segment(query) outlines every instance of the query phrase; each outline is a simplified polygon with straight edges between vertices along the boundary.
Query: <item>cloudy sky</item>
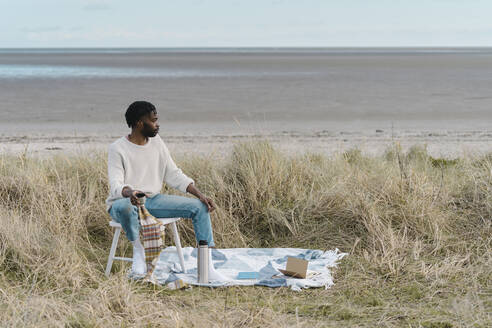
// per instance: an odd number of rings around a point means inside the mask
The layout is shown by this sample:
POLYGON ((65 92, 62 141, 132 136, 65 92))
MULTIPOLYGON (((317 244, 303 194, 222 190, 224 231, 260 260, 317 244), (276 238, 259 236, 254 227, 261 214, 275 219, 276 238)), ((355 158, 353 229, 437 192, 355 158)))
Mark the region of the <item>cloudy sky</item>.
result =
POLYGON ((0 0, 0 48, 17 47, 229 47, 252 46, 320 47, 339 46, 492 46, 492 0, 171 0, 0 0))

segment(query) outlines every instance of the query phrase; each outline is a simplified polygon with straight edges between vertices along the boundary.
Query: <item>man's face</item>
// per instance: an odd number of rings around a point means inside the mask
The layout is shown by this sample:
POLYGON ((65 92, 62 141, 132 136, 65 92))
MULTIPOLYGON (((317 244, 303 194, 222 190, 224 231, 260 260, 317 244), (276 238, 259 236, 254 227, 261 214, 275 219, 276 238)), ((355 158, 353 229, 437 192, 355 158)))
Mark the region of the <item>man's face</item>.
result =
POLYGON ((157 134, 159 130, 158 117, 156 113, 152 112, 149 115, 142 117, 141 122, 142 120, 142 127, 141 132, 144 137, 155 137, 157 134))

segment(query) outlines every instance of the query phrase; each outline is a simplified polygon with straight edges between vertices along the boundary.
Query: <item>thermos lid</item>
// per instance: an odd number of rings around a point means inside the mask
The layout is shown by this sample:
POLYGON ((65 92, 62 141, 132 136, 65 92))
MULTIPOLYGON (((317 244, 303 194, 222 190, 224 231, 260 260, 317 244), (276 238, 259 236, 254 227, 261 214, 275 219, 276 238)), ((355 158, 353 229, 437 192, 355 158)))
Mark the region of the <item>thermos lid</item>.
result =
POLYGON ((199 242, 199 246, 208 245, 208 242, 205 240, 200 240, 199 242))

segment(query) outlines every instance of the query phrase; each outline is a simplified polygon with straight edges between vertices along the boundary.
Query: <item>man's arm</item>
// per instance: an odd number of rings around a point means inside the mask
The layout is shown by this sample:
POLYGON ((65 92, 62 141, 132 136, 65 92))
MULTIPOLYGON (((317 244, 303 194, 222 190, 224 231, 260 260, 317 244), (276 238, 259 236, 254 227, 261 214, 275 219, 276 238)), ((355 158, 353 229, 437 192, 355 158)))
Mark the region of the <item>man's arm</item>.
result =
POLYGON ((213 201, 209 198, 202 194, 194 185, 194 181, 183 173, 177 166, 172 158, 168 149, 164 142, 162 140, 162 145, 166 159, 167 164, 165 170, 164 181, 169 185, 174 188, 183 192, 187 192, 192 194, 198 198, 201 202, 205 204, 210 212, 214 211, 216 207, 213 201))
POLYGON ((179 169, 172 158, 166 145, 162 142, 163 149, 165 158, 164 178, 164 182, 171 187, 185 193, 190 183, 193 183, 194 181, 183 173, 181 169, 179 169))
POLYGON ((124 174, 124 169, 123 160, 121 155, 116 148, 117 147, 113 144, 108 147, 108 159, 107 163, 108 167, 108 177, 110 188, 110 195, 113 197, 118 197, 123 194, 123 189, 126 187, 131 189, 134 188, 130 185, 125 183, 124 174))
POLYGON ((192 194, 197 197, 200 201, 206 205, 209 211, 209 212, 213 212, 216 208, 216 207, 214 203, 211 198, 209 198, 204 195, 195 187, 193 183, 190 183, 187 188, 186 191, 192 194))

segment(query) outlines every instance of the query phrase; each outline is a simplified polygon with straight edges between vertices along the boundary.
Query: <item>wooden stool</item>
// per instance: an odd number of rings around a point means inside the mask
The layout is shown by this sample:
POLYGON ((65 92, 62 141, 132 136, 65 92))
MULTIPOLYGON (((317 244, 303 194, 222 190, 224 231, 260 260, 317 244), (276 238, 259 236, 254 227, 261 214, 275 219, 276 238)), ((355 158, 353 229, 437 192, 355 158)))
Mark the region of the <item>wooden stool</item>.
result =
MULTIPOLYGON (((121 224, 113 220, 109 222, 110 226, 115 228, 114 233, 113 239, 105 272, 105 276, 109 277, 112 266, 114 260, 119 260, 132 262, 132 258, 122 257, 116 257, 115 254, 118 242, 122 228, 121 224)), ((165 225, 171 224, 172 234, 173 232, 173 237, 177 251, 181 267, 183 273, 187 273, 186 272, 180 239, 177 228, 176 222, 182 219, 180 218, 155 218, 165 225)))

